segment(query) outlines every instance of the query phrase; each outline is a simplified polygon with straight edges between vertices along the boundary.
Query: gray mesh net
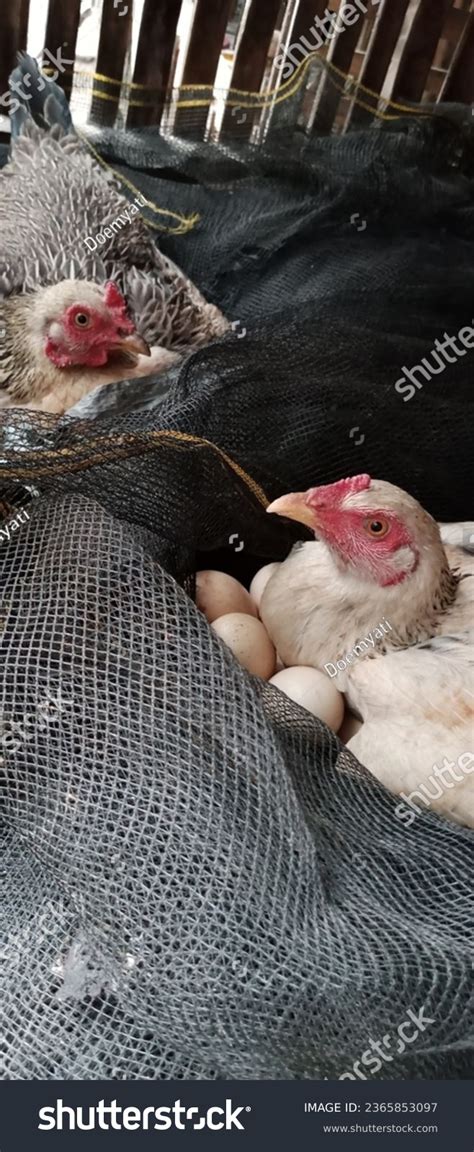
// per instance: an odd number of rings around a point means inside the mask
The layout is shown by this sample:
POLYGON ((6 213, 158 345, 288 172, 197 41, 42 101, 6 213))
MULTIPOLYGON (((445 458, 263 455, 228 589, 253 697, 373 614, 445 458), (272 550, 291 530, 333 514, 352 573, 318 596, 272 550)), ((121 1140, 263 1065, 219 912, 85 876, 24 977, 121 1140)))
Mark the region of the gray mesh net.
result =
POLYGON ((159 205, 202 217, 198 229, 159 241, 214 302, 248 329, 245 339, 229 336, 192 355, 165 377, 103 389, 70 418, 1 415, 0 476, 3 519, 22 521, 0 545, 0 699, 2 790, 3 980, 0 1004, 3 1076, 17 1079, 213 1078, 300 1079, 349 1075, 370 1041, 394 1034, 409 1012, 426 1014, 426 1028, 370 1075, 393 1078, 467 1078, 473 1071, 472 954, 472 834, 425 811, 409 829, 392 817, 397 802, 360 766, 330 730, 238 666, 192 603, 193 575, 198 567, 221 567, 246 580, 263 562, 284 557, 298 535, 264 513, 266 498, 363 469, 407 488, 439 519, 470 517, 471 446, 467 420, 472 388, 468 356, 429 382, 421 405, 401 403, 393 388, 402 363, 414 364, 444 327, 454 332, 470 321, 474 239, 472 125, 461 119, 408 122, 335 140, 272 139, 259 149, 162 141, 154 133, 103 133, 101 153, 159 205), (365 431, 362 457, 349 437, 354 424, 365 431), (363 237, 349 223, 354 211, 369 222, 363 237), (228 545, 236 531, 246 543, 238 557, 228 545))
POLYGON ((80 495, 36 501, 24 526, 2 555, 2 697, 5 807, 3 1036, 5 1041, 4 1074, 16 1078, 313 1078, 343 1075, 373 1039, 393 1031, 408 1012, 424 1005, 430 1024, 411 1049, 385 1067, 385 1075, 404 1077, 468 1075, 471 977, 467 831, 424 814, 411 832, 392 818, 395 803, 325 727, 241 669, 214 636, 192 602, 150 554, 142 531, 113 518, 97 503, 80 495))

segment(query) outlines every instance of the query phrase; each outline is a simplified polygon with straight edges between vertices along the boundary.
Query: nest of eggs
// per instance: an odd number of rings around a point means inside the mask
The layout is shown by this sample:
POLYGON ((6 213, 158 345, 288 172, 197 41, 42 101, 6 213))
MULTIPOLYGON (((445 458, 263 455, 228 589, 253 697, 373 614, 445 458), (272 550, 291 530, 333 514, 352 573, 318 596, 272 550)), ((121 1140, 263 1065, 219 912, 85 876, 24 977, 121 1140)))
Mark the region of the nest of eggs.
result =
POLYGON ((231 575, 215 570, 202 570, 196 574, 196 603, 221 641, 225 643, 241 666, 249 672, 268 682, 294 702, 325 723, 347 744, 361 726, 361 721, 346 707, 344 695, 338 691, 326 674, 317 669, 306 666, 285 667, 259 615, 259 608, 266 584, 278 567, 278 563, 270 563, 258 571, 251 582, 249 591, 231 575))

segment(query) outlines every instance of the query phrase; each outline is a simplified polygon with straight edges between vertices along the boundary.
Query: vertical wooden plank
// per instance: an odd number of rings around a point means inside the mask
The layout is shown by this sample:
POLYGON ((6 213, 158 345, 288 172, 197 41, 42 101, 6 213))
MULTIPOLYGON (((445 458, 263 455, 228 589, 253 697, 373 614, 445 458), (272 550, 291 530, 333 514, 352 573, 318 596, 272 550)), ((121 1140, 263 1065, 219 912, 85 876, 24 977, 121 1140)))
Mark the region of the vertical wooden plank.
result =
MULTIPOLYGON (((29 0, 4 0, 1 7, 0 22, 1 35, 0 40, 0 96, 8 91, 8 78, 16 62, 16 53, 21 49, 26 47, 26 36, 29 4, 29 0)), ((8 115, 8 107, 2 107, 0 111, 8 115)))
MULTIPOLYGON (((340 30, 330 43, 327 59, 344 73, 348 74, 366 15, 360 8, 359 17, 352 24, 339 25, 340 30)), ((332 81, 330 75, 324 75, 322 79, 318 94, 316 110, 312 131, 318 134, 330 132, 333 125, 341 98, 340 83, 338 88, 332 81)))
POLYGON ((129 107, 126 127, 160 123, 169 84, 177 26, 183 0, 145 0, 139 36, 133 80, 136 85, 145 85, 150 88, 150 93, 132 88, 132 100, 150 102, 148 107, 129 107))
MULTIPOLYGON (((248 92, 259 92, 264 75, 276 22, 282 5, 282 0, 266 0, 264 5, 258 0, 252 0, 235 61, 230 86, 233 88, 248 92)), ((246 138, 250 136, 255 119, 260 113, 247 109, 243 110, 245 119, 235 115, 236 106, 226 108, 221 134, 246 138)))
MULTIPOLYGON (((69 60, 75 60, 76 52, 76 45, 80 16, 81 0, 49 0, 49 5, 45 37, 45 46, 55 59, 61 50, 60 61, 69 60)), ((72 76, 74 65, 67 64, 64 71, 59 71, 56 81, 69 96, 72 85, 72 76)), ((57 67, 47 55, 43 60, 43 65, 45 69, 57 67)))
MULTIPOLYGON (((381 91, 400 35, 410 0, 383 0, 383 5, 379 10, 378 18, 374 25, 364 61, 359 77, 359 82, 379 95, 381 91)), ((350 110, 346 123, 346 127, 361 126, 372 119, 372 115, 369 110, 361 107, 354 102, 350 110)), ((370 103, 370 97, 364 96, 364 103, 370 103)))
MULTIPOLYGON (((285 60, 281 69, 274 68, 270 83, 272 88, 276 88, 286 81, 291 90, 291 76, 288 65, 296 72, 297 67, 311 51, 316 51, 315 31, 317 19, 323 17, 329 0, 300 0, 290 25, 291 32, 280 45, 279 55, 285 51, 285 60)), ((314 97, 319 85, 320 79, 315 70, 310 74, 306 73, 299 91, 290 97, 292 118, 295 124, 301 116, 303 122, 308 120, 314 104, 314 97)), ((271 113, 270 130, 280 132, 288 121, 288 104, 283 100, 274 106, 271 113)), ((321 56, 324 57, 326 49, 321 47, 321 56)))
POLYGON ((19 0, 19 50, 26 49, 27 43, 28 26, 29 16, 30 0, 19 0))
MULTIPOLYGON (((433 67, 448 71, 455 50, 459 44, 463 36, 467 19, 467 14, 466 9, 459 6, 450 10, 439 42, 434 56, 433 67)), ((457 0, 458 5, 462 5, 464 0, 457 0)), ((451 0, 454 4, 456 0, 451 0)))
POLYGON ((467 17, 466 27, 453 56, 452 62, 440 95, 440 101, 454 101, 469 104, 474 102, 474 15, 472 11, 467 17))
MULTIPOLYGON (((192 31, 185 64, 183 79, 183 86, 204 85, 213 86, 230 13, 233 6, 233 0, 197 0, 192 31)), ((210 103, 206 101, 204 106, 191 110, 178 108, 174 129, 175 133, 199 139, 204 137, 210 103)), ((205 94, 199 93, 199 100, 205 101, 205 94)))
MULTIPOLYGON (((114 0, 104 0, 102 14, 97 58, 95 72, 121 82, 127 52, 130 48, 131 40, 133 9, 133 0, 119 0, 118 4, 114 5, 114 0)), ((90 117, 91 121, 106 126, 114 125, 120 97, 120 84, 108 84, 94 78, 94 94, 91 107, 90 117)))
POLYGON ((300 40, 301 36, 308 36, 317 17, 323 17, 326 7, 331 8, 327 0, 300 0, 293 25, 291 36, 291 43, 293 44, 300 40))
POLYGON ((392 100, 419 102, 422 98, 438 43, 447 17, 452 5, 452 0, 421 0, 399 61, 391 95, 392 100))

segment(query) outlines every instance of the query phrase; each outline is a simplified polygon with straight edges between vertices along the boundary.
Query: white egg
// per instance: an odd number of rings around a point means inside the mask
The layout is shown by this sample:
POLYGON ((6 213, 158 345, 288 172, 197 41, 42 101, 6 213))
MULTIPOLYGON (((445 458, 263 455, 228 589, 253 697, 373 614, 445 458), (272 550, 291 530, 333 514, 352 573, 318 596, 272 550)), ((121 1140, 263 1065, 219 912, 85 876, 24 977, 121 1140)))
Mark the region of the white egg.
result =
POLYGON ((344 699, 340 692, 332 685, 327 675, 319 670, 305 666, 286 667, 271 678, 270 683, 277 687, 295 702, 323 721, 336 732, 339 728, 344 718, 344 699))
POLYGON ((275 562, 265 566, 258 571, 254 577, 250 585, 250 594, 258 609, 260 604, 263 593, 267 583, 270 577, 279 566, 279 563, 275 562))
POLYGON ((276 655, 274 647, 262 623, 258 620, 240 612, 234 612, 229 614, 223 615, 212 623, 212 628, 216 633, 231 650, 237 661, 251 673, 267 680, 275 672, 276 655))
POLYGON ((347 744, 356 734, 362 726, 362 721, 357 718, 353 713, 346 708, 344 719, 338 733, 340 739, 343 743, 347 744))
POLYGON ((196 605, 205 615, 210 623, 222 616, 231 613, 245 613, 253 617, 257 617, 257 610, 254 602, 245 588, 234 578, 228 574, 212 570, 204 570, 197 573, 196 578, 196 605))

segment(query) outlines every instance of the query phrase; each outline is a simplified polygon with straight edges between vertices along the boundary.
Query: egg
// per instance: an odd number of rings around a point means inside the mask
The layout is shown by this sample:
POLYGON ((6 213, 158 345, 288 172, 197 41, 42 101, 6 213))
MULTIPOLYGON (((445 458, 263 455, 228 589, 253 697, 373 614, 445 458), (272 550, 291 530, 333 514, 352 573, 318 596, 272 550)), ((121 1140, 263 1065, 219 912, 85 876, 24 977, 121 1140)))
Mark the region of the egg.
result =
POLYGON ((254 577, 250 585, 250 595, 257 607, 259 607, 264 590, 267 583, 273 573, 279 566, 279 565, 276 561, 265 566, 258 571, 254 577))
POLYGON ((245 613, 253 617, 257 617, 257 608, 248 591, 233 577, 225 573, 212 570, 202 570, 196 574, 196 605, 205 615, 210 624, 223 615, 235 613, 245 613))
POLYGON ((270 683, 285 693, 288 697, 324 722, 335 731, 339 729, 344 717, 344 699, 342 695, 330 681, 326 674, 316 669, 305 666, 292 666, 280 671, 270 679, 270 683))
POLYGON ((242 612, 233 612, 222 616, 212 622, 212 628, 223 641, 228 646, 239 663, 251 673, 267 680, 272 676, 275 670, 276 656, 274 647, 262 623, 242 612))
POLYGON ((346 744, 352 739, 362 726, 362 721, 357 718, 351 711, 346 708, 345 714, 342 725, 338 732, 339 737, 342 742, 346 744))

